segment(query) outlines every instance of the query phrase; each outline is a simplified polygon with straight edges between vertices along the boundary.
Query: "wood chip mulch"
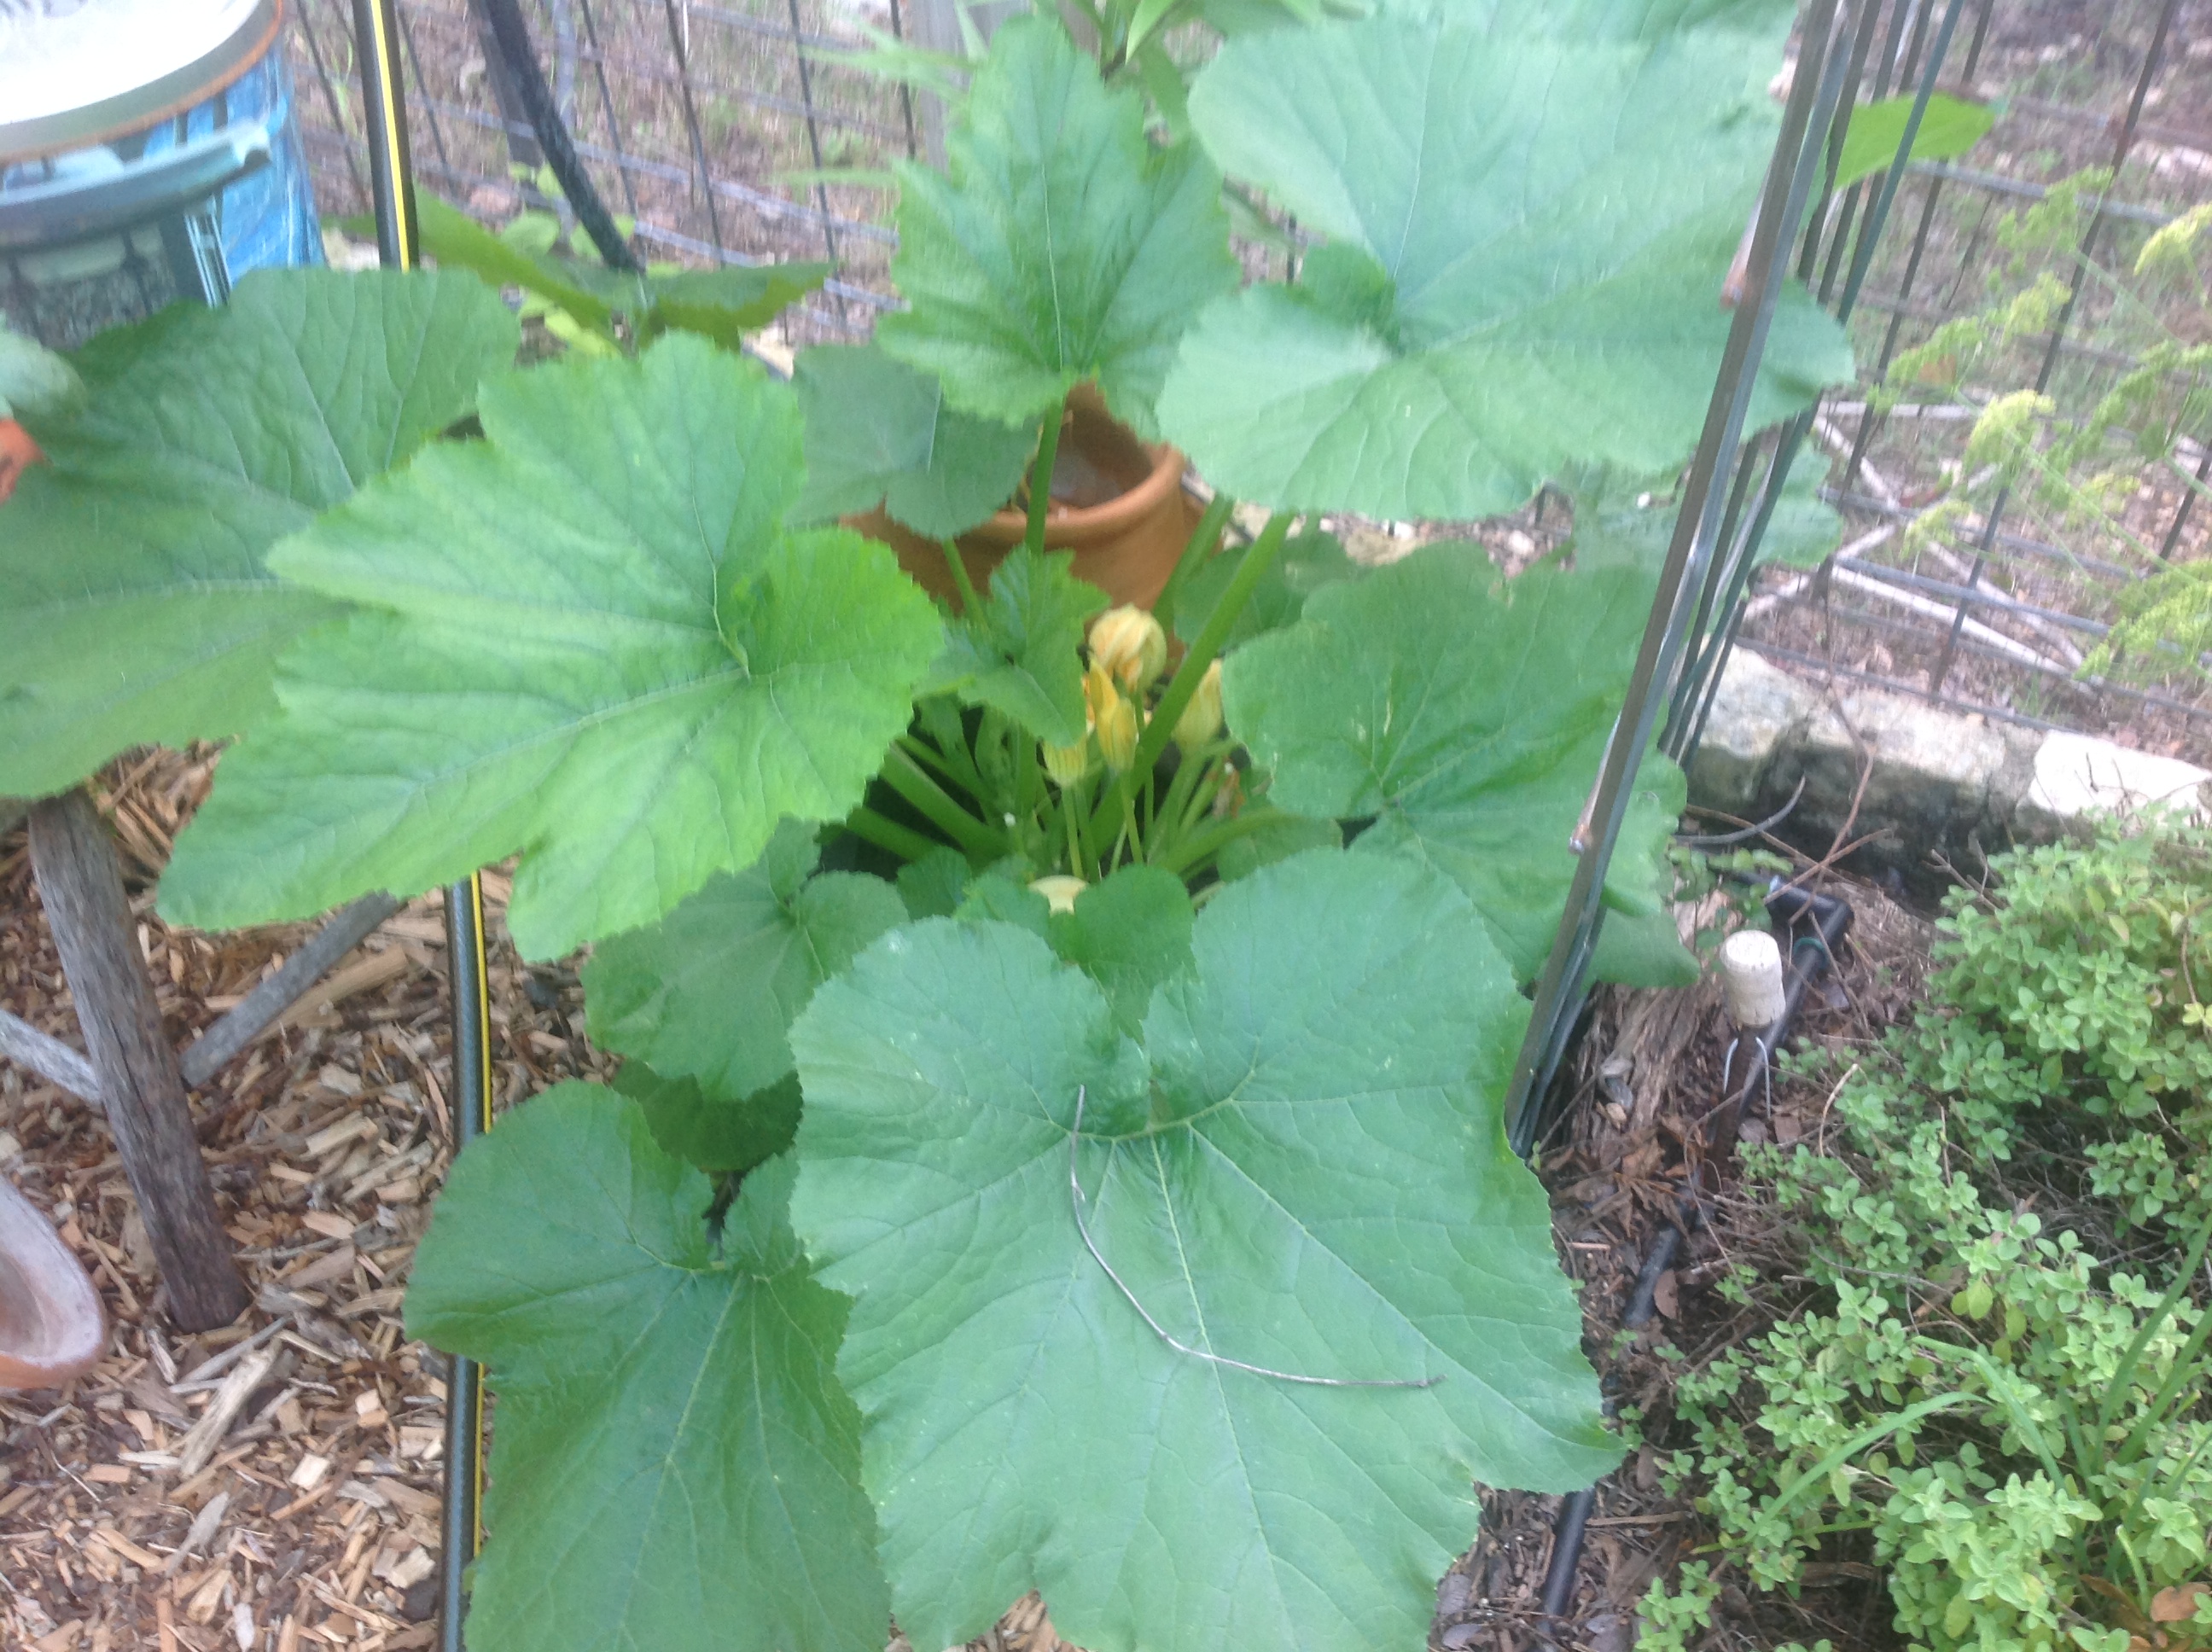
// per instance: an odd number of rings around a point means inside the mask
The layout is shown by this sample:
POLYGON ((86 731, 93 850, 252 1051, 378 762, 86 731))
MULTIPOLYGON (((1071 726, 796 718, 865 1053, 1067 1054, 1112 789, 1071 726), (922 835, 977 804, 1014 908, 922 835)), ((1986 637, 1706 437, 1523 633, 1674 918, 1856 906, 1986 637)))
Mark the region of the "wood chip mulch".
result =
MULTIPOLYGON (((452 1083, 442 902, 434 894, 398 912, 192 1099, 221 1212, 257 1301, 237 1324, 192 1338, 169 1328, 152 1256, 103 1119, 79 1099, 0 1061, 0 1173, 46 1211, 92 1275, 109 1312, 111 1354, 88 1376, 61 1390, 0 1395, 0 1647, 40 1652, 300 1652, 318 1646, 397 1652, 436 1643, 445 1390, 442 1357, 403 1334, 400 1309, 410 1264, 450 1159, 452 1083), (228 1417, 194 1439, 195 1424, 219 1407, 228 1417), (205 1459, 186 1473, 188 1444, 205 1459)), ((279 926, 217 936, 170 930, 153 910, 153 888, 171 843, 210 785, 213 756, 158 753, 117 763, 92 789, 118 840, 128 891, 166 1026, 179 1049, 284 960, 315 926, 279 926)), ((587 1045, 574 967, 526 965, 504 939, 505 878, 486 873, 495 1105, 503 1109, 565 1078, 611 1078, 617 1064, 587 1045)), ((35 890, 24 829, 0 821, 0 1005, 75 1047, 82 1042, 35 890)), ((1032 1593, 963 1652, 1072 1652, 1032 1593)))
MULTIPOLYGON (((435 1644, 444 1415, 441 1357, 404 1335, 399 1311, 409 1266, 452 1150, 443 912, 434 895, 397 913, 269 1032, 194 1096, 198 1134, 256 1303, 237 1325, 192 1338, 170 1329, 147 1242, 102 1119, 82 1102, 0 1063, 0 1171, 46 1212, 96 1280, 111 1316, 110 1354, 90 1376, 59 1391, 0 1396, 0 1645, 42 1652, 297 1652, 319 1645, 391 1652, 435 1644)), ((1650 1241, 1672 1213, 1704 1115, 1719 1093, 1723 1021, 1711 986, 1671 993, 1602 993, 1577 1057, 1577 1106, 1542 1155, 1562 1258, 1583 1286, 1589 1339, 1615 1399, 1663 1427, 1675 1370, 1699 1366, 1759 1330, 1708 1288, 1725 1266, 1759 1246, 1758 1201, 1722 1199, 1719 1218, 1692 1236, 1661 1289, 1653 1325, 1615 1352, 1614 1331, 1650 1241)), ((1642 1592, 1710 1536, 1692 1507, 1663 1494, 1658 1453, 1647 1445, 1601 1485, 1570 1613, 1553 1624, 1539 1610, 1559 1497, 1485 1491, 1483 1534, 1440 1583, 1432 1652, 1556 1646, 1627 1652, 1642 1592)), ((116 831, 139 933, 167 1027, 179 1048, 281 963, 312 926, 279 926, 216 936, 169 930, 152 911, 152 886, 173 839, 209 786, 211 756, 159 754, 118 763, 94 790, 116 831)), ((490 873, 492 1022, 498 1105, 508 1106, 566 1077, 610 1078, 614 1064, 586 1043, 574 968, 525 965, 502 937, 505 879, 490 873)), ((1838 981, 1806 1013, 1802 1035, 1845 1048, 1871 1040, 1917 999, 1927 926, 1869 885, 1852 884, 1857 920, 1838 981)), ((0 1004, 72 1044, 79 1038, 18 827, 0 834, 0 1004)), ((1782 1622, 1770 1606, 1723 1594, 1722 1646, 1826 1637, 1850 1649, 1887 1619, 1871 1570, 1843 1563, 1782 1622)), ((1073 1652, 1030 1594, 966 1652, 1073 1652)), ((1787 1142, 1819 1133, 1821 1096, 1791 1081, 1744 1133, 1787 1142)))
MULTIPOLYGON (((321 1644, 382 1652, 433 1645, 438 1582, 444 1387, 441 1357, 404 1336, 399 1309, 410 1261, 452 1149, 443 919, 435 896, 397 913, 256 1043, 193 1096, 199 1139, 256 1304, 234 1326, 192 1338, 170 1329, 146 1238, 103 1120, 83 1102, 0 1063, 0 1172, 49 1214, 100 1287, 111 1320, 110 1353, 91 1374, 61 1390, 0 1396, 0 1644, 49 1652, 157 1648, 162 1652, 296 1652, 321 1644)), ((219 936, 170 931, 152 911, 152 886, 174 835, 209 785, 210 758, 156 754, 117 764, 94 790, 116 833, 140 938, 169 1032, 179 1048, 277 964, 313 926, 277 926, 219 936)), ((567 1077, 603 1074, 607 1064, 586 1045, 574 972, 526 967, 502 944, 491 959, 492 1023, 501 1102, 567 1077)), ((19 828, 0 836, 0 1004, 56 1036, 82 1047, 19 828)), ((491 905, 503 906, 504 880, 487 878, 491 905)))

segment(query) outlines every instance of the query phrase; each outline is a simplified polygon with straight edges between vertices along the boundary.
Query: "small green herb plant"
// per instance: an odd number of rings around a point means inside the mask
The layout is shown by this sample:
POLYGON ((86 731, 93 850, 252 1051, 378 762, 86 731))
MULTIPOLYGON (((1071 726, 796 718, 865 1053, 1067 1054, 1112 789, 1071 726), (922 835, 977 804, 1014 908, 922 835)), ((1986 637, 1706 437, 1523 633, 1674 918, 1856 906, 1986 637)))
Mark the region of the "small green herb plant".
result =
MULTIPOLYGON (((1678 1384, 1679 1426, 1691 1436, 1671 1468, 1717 1527, 1720 1564, 1759 1588, 1797 1589, 1807 1562, 1840 1538, 1886 1569, 1898 1628, 1915 1648, 2080 1646, 2086 1652, 2202 1646, 2212 1638, 2212 1410, 2202 1271, 2212 1218, 2198 1178, 2212 1071, 2191 987, 2193 924, 2212 866, 2205 830, 2156 815, 2127 830, 2105 822, 2088 841, 2015 851, 1993 861, 1990 890, 1953 892, 1930 983, 1931 1012, 1838 1078, 1827 1150, 1747 1148, 1747 1165, 1802 1242, 1811 1303, 1774 1300, 1780 1323, 1678 1384), (2072 1187, 2099 1240, 2051 1226, 2004 1187, 2072 1187)), ((1720 1584, 1714 1562, 1701 1562, 1646 1600, 1646 1629, 1665 1646, 1694 1643, 1720 1584)))
MULTIPOLYGON (((787 386, 684 318, 653 279, 614 300, 527 246, 494 280, 609 307, 595 345, 512 373, 515 322, 471 275, 254 277, 225 313, 164 317, 85 351, 86 412, 37 428, 54 462, 25 479, 0 544, 0 790, 52 790, 134 742, 239 736, 161 885, 171 920, 219 927, 311 914, 370 889, 412 893, 513 858, 509 933, 532 959, 582 949, 592 1036, 629 1059, 617 1086, 563 1085, 520 1107, 456 1162, 410 1282, 410 1331, 489 1365, 499 1417, 468 1633, 478 1652, 637 1645, 878 1652, 892 1617, 918 1646, 960 1642, 1034 1586, 1064 1635, 1089 1649, 1420 1646, 1437 1576, 1474 1532, 1474 1481, 1565 1490, 1615 1461, 1538 1185, 1505 1146, 1500 1096, 1573 867, 1568 841, 1610 733, 1652 594, 1646 570, 1536 570, 1507 584, 1469 544, 1362 570, 1311 523, 1324 510, 1466 519, 1514 507, 1570 465, 1663 471, 1692 445, 1729 325, 1718 291, 1772 147, 1789 3, 1504 3, 1334 21, 1290 9, 1220 44, 1163 135, 1140 88, 1146 5, 1093 54, 1048 14, 1006 22, 975 64, 939 171, 902 171, 897 312, 871 345, 809 350, 787 386), (1218 490, 1158 614, 1112 611, 1041 540, 1065 398, 1088 384, 1136 432, 1180 444, 1218 490), (1000 506, 1030 476, 1030 542, 943 610, 839 516, 875 503, 942 541, 1000 506), (1241 285, 1223 191, 1231 179, 1318 237, 1293 282, 1241 285), (1265 507, 1249 544, 1209 556, 1232 498, 1265 507), (132 528, 70 560, 94 519, 132 528)), ((1653 757, 1607 884, 1601 972, 1648 982, 1693 969, 1662 906, 1680 773, 1653 757)), ((1850 370, 1840 331, 1793 288, 1777 316, 1753 417, 1780 417, 1850 370)))

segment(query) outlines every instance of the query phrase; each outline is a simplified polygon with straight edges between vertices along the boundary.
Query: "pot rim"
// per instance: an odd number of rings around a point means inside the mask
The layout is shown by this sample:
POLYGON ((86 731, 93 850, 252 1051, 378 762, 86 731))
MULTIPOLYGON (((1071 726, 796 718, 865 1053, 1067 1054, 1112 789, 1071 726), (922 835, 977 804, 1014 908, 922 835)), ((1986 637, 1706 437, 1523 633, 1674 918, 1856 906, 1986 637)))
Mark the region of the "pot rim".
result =
MULTIPOLYGON (((1153 459, 1152 470, 1135 486, 1100 505, 1068 508, 1047 517, 1050 540, 1063 549, 1080 549, 1121 532, 1154 510, 1180 486, 1188 460, 1172 444, 1142 444, 1153 459)), ((974 538, 992 545, 1011 547, 1026 537, 1027 515, 1009 508, 999 511, 969 532, 974 538)))
POLYGON ((0 1343, 0 1391, 56 1386, 90 1369, 106 1350, 106 1326, 104 1309, 81 1263, 30 1200, 0 1177, 0 1250, 22 1260, 24 1277, 16 1281, 19 1309, 27 1309, 33 1322, 8 1327, 9 1341, 0 1343))

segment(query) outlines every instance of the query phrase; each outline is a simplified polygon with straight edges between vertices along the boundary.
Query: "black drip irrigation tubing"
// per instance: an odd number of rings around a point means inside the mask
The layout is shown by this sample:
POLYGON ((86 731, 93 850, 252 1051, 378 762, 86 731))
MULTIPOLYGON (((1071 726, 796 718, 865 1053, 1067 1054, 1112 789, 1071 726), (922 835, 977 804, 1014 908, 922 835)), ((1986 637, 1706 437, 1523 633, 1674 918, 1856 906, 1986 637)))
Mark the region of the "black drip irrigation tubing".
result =
MULTIPOLYGON (((1793 1026, 1807 993, 1834 965, 1834 950, 1850 927, 1854 911, 1844 900, 1789 886, 1777 878, 1769 884, 1765 902, 1770 916, 1784 926, 1790 938, 1783 1011, 1772 1024, 1757 1032, 1739 1032, 1724 1076, 1723 1102, 1712 1116, 1703 1157, 1677 1207, 1675 1221, 1659 1231, 1642 1260, 1634 1289, 1620 1321, 1621 1329, 1640 1331, 1654 1315, 1657 1285, 1677 1257, 1685 1236, 1705 1221, 1704 1198, 1717 1192, 1718 1166, 1734 1147, 1744 1109, 1755 1091, 1764 1095, 1771 1084, 1771 1063, 1793 1026), (1735 1078, 1735 1051, 1747 1047, 1740 1081, 1735 1078)), ((1541 1643, 1549 1647, 1572 1601, 1589 1520, 1595 1505, 1598 1486, 1595 1485, 1570 1495, 1555 1518, 1553 1546, 1540 1593, 1541 1643)))
MULTIPOLYGON (((356 40, 371 140, 371 179, 381 263, 388 268, 411 269, 419 263, 420 252, 393 0, 354 0, 356 40)), ((484 903, 481 874, 474 872, 445 890, 454 1094, 452 1122, 455 1157, 491 1126, 492 1080, 484 903)), ((466 1569, 482 1548, 481 1497, 483 1479, 483 1377, 476 1362, 455 1355, 447 1359, 438 1637, 441 1652, 463 1652, 466 1569)), ((559 173, 562 154, 580 179, 571 148, 547 141, 544 146, 559 173)), ((622 267, 613 252, 629 253, 617 236, 607 260, 622 267)), ((605 209, 592 194, 589 205, 605 220, 605 209)), ((589 225, 574 191, 570 201, 589 225)))
MULTIPOLYGON (((466 1566, 482 1549, 481 1502, 483 1476, 482 1370, 471 1360, 456 1355, 448 1360, 439 1611, 441 1652, 462 1652, 466 1566)), ((474 873, 446 890, 447 948, 452 970, 453 1068, 456 1094, 453 1118, 455 1157, 490 1127, 492 1087, 483 900, 481 875, 474 873)))
POLYGON ((610 269, 635 273, 641 267, 581 164, 574 143, 547 85, 516 0, 471 0, 487 26, 514 78, 515 88, 544 154, 578 221, 610 269))

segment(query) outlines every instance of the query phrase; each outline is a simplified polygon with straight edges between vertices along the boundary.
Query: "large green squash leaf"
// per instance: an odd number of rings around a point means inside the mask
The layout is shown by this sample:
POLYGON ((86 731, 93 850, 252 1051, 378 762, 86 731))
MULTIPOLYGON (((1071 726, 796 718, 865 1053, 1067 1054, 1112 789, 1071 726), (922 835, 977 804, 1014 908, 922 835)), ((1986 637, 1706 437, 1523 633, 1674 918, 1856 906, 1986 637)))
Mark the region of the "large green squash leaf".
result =
MULTIPOLYGON (((1462 519, 1516 507, 1570 460, 1663 470, 1686 454, 1702 422, 1730 323, 1719 293, 1774 143, 1778 114, 1763 86, 1778 59, 1780 39, 1710 27, 1644 40, 1553 32, 1535 6, 1515 5, 1495 21, 1389 18, 1231 39, 1197 80, 1189 105, 1195 129, 1225 173, 1252 181, 1329 242, 1309 257, 1297 287, 1261 285, 1212 304, 1191 330, 1159 406, 1163 426, 1220 488, 1273 505, 1462 519)), ((1852 370, 1843 331, 1795 288, 1778 310, 1750 415, 1755 427, 1801 406, 1852 370)))
POLYGON ((1692 27, 1735 30, 1755 37, 1743 43, 1746 49, 1771 52, 1789 30, 1798 9, 1797 0, 1382 0, 1374 9, 1394 15, 1430 17, 1444 15, 1474 26, 1562 39, 1621 42, 1650 41, 1692 27))
MULTIPOLYGON (((1575 872, 1569 841, 1596 777, 1650 607, 1650 579, 1625 572, 1571 574, 1538 568, 1507 582, 1477 545, 1446 544, 1313 593, 1297 625, 1249 644, 1227 660, 1223 687, 1227 722, 1273 776, 1270 799, 1304 816, 1374 819, 1353 852, 1408 857, 1439 867, 1470 896, 1520 980, 1540 971, 1575 872)), ((1659 909, 1666 842, 1685 800, 1680 768, 1656 754, 1646 756, 1607 884, 1608 903, 1648 917, 1659 909)))
POLYGON ((794 513, 799 520, 823 520, 882 506, 894 519, 928 538, 951 538, 986 519, 1012 498, 1036 443, 1036 430, 968 416, 946 406, 939 382, 871 344, 814 347, 798 355, 793 380, 805 415, 807 486, 794 513))
MULTIPOLYGON (((1679 518, 1674 501, 1666 495, 1671 478, 1639 484, 1599 469, 1583 473, 1570 488, 1574 516, 1571 550, 1577 569, 1634 568, 1649 580, 1657 577, 1679 518)), ((1828 468, 1820 455, 1799 452, 1757 549, 1757 565, 1773 563, 1800 569, 1815 568, 1840 544, 1844 523, 1840 514, 1820 497, 1828 468)), ((1759 499, 1755 490, 1746 498, 1738 532, 1747 526, 1759 499)))
POLYGON ((1182 878, 1160 868, 1138 864, 1125 866, 1079 892, 1071 910, 1054 910, 1035 889, 995 872, 972 878, 952 915, 964 921, 1003 923, 1023 928, 1047 941, 1059 958, 1085 971, 1105 991, 1116 1025, 1133 1036, 1139 1035, 1155 990, 1170 979, 1188 972, 1192 964, 1193 901, 1182 878))
POLYGON ((1149 439, 1157 434, 1153 405, 1191 313, 1238 282, 1215 170, 1193 143, 1156 150, 1146 137, 1143 98, 1132 88, 1105 88, 1091 57, 1077 50, 1055 19, 1028 15, 1002 26, 976 76, 960 123, 946 138, 948 173, 902 164, 894 278, 911 307, 881 319, 877 334, 890 354, 939 376, 952 406, 1012 425, 1057 409, 1074 385, 1095 380, 1112 411, 1149 439))
POLYGON ((1106 992, 1022 927, 933 920, 887 935, 817 994, 792 1034, 805 1096, 793 1220, 830 1285, 856 1297, 839 1369, 866 1418, 863 1458, 901 1626, 919 1647, 957 1643, 1032 1585, 1042 1590, 1060 1633, 1095 1652, 1169 1648, 1293 1648, 1313 1652, 1420 1646, 1433 1608, 1433 1581, 1476 1528, 1474 1481, 1560 1489, 1585 1483, 1617 1459, 1579 1344, 1579 1316, 1553 1253, 1543 1192, 1504 1144, 1498 1098, 1526 1011, 1474 912, 1444 879, 1404 862, 1322 850, 1224 887, 1196 918, 1194 970, 1155 992, 1139 1043, 1118 1031, 1106 992), (1329 1387, 1225 1366, 1165 1345, 1084 1247, 1068 1182, 1079 1089, 1085 1107, 1077 1159, 1092 1238, 1150 1315, 1180 1341, 1281 1374, 1434 1386, 1329 1387))
MULTIPOLYGON (((1289 625, 1299 616, 1308 596, 1324 585, 1357 577, 1362 571, 1334 534, 1309 526, 1291 534, 1261 578, 1231 627, 1223 646, 1224 652, 1255 637, 1289 625)), ((1176 605, 1174 618, 1176 633, 1186 644, 1196 642, 1252 549, 1249 544, 1219 550, 1191 576, 1176 605)))
POLYGON ((995 708, 1031 734, 1050 744, 1070 746, 1082 740, 1086 727, 1081 653, 1090 618, 1109 606, 1106 593, 1073 575, 1072 551, 1034 553, 1018 545, 993 570, 982 603, 947 624, 945 649, 932 669, 927 688, 931 692, 957 693, 963 702, 995 708))
POLYGON ((641 1060, 626 1060, 612 1086, 640 1107, 654 1140, 663 1151, 689 1164, 715 1174, 742 1175, 792 1146, 803 1100, 793 1072, 767 1089, 738 1100, 707 1095, 696 1079, 661 1076, 641 1060))
POLYGON ((1133 1035, 1139 1033, 1157 987, 1191 968, 1194 917, 1191 898, 1180 878, 1159 868, 1139 864, 1123 867, 1080 892, 1071 912, 1050 914, 1046 934, 1056 954, 1085 971, 1103 987, 1117 1024, 1133 1035))
POLYGON ((653 925, 604 940, 582 973, 592 1040, 602 1047, 643 1060, 664 1077, 696 1078, 709 1097, 739 1101, 775 1084, 793 1068, 787 1029, 818 986, 881 933, 906 921, 906 908, 895 887, 879 878, 850 872, 812 876, 819 857, 812 828, 787 820, 757 862, 740 873, 719 873, 653 925))
POLYGON ((179 841, 161 890, 163 911, 178 921, 220 927, 310 914, 368 890, 419 890, 521 852, 507 923, 525 954, 542 957, 653 920, 715 873, 751 865, 783 817, 840 818, 854 805, 910 711, 910 692, 940 643, 936 613, 884 548, 842 530, 792 533, 781 520, 801 482, 798 410, 790 393, 748 361, 678 334, 634 361, 570 359, 489 386, 481 405, 485 441, 440 446, 290 543, 272 561, 284 575, 320 593, 374 607, 287 660, 281 714, 225 757, 213 795, 179 841))
POLYGON ((511 363, 518 327, 495 295, 468 276, 300 270, 252 273, 220 310, 183 304, 95 341, 76 359, 87 400, 75 416, 26 414, 51 463, 30 468, 0 519, 0 794, 38 794, 65 788, 130 745, 228 737, 244 730, 270 710, 273 660, 295 636, 344 611, 331 597, 284 583, 265 566, 265 552, 471 410, 480 380, 511 363))
POLYGON ((714 1245, 703 1221, 713 1192, 706 1178, 658 1149, 635 1106, 597 1084, 562 1084, 511 1114, 457 1159, 416 1259, 405 1309, 409 1333, 487 1364, 498 1402, 485 1515, 490 1540, 475 1566, 466 1635, 473 1652, 881 1652, 890 1615, 868 1503, 859 1483, 859 1417, 832 1371, 847 1305, 814 1281, 784 1215, 793 1169, 784 1158, 747 1176, 714 1245))

